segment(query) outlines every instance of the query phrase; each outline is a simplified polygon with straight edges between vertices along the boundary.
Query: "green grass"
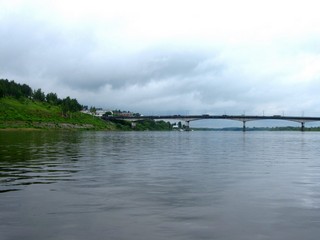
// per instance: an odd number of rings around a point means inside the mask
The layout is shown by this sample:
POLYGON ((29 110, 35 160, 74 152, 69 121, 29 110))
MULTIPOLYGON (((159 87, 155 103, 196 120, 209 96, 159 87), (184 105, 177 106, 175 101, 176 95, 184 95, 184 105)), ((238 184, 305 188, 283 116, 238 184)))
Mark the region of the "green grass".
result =
POLYGON ((31 100, 32 99, 22 98, 18 100, 13 98, 0 98, 0 129, 10 129, 15 128, 24 129, 28 128, 32 129, 36 128, 43 129, 81 129, 104 130, 116 130, 129 131, 133 130, 140 131, 144 131, 148 130, 153 131, 165 131, 173 129, 170 124, 163 121, 156 122, 152 120, 137 121, 135 128, 132 128, 130 122, 121 120, 116 120, 113 122, 109 121, 105 121, 97 117, 79 112, 71 113, 67 117, 63 116, 62 112, 59 106, 52 105, 48 103, 31 100))
POLYGON ((13 98, 0 98, 0 128, 69 128, 96 129, 117 130, 117 125, 111 122, 104 121, 99 118, 78 112, 70 114, 68 117, 64 117, 59 106, 57 106, 24 98, 17 100, 13 98))

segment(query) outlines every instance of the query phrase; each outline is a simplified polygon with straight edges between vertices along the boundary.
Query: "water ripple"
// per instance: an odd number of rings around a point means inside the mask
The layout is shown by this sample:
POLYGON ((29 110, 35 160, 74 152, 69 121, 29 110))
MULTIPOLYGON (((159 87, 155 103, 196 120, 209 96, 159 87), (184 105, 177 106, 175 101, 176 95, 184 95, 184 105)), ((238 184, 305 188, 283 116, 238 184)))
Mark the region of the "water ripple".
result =
POLYGON ((34 231, 42 240, 54 235, 58 239, 103 239, 107 236, 111 239, 129 239, 133 240, 150 239, 247 239, 317 240, 320 234, 320 169, 318 144, 320 135, 313 133, 281 132, 140 132, 0 132, 0 230, 9 240, 22 236, 26 239, 34 239, 34 231))

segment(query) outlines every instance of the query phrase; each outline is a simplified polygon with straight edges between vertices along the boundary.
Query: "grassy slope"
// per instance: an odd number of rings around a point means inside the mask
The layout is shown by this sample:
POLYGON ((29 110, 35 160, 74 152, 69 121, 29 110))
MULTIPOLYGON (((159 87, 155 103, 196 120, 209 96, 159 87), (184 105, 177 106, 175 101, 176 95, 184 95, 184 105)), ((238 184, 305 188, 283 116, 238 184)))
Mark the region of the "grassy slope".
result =
POLYGON ((80 113, 73 113, 70 118, 66 118, 62 116, 60 108, 56 106, 45 103, 29 100, 31 99, 22 99, 18 100, 11 98, 2 98, 0 101, 0 128, 73 128, 96 129, 117 130, 116 124, 109 122, 104 121, 100 119, 86 114, 80 113))

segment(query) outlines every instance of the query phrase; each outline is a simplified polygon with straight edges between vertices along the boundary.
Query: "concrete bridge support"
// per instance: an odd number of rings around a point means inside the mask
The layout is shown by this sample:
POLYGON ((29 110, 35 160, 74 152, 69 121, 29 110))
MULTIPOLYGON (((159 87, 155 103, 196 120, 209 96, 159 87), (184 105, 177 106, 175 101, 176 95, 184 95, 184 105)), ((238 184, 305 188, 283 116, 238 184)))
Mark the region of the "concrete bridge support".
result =
POLYGON ((243 132, 247 131, 246 130, 246 121, 243 121, 243 132))
POLYGON ((301 131, 305 131, 305 122, 301 122, 301 131))
POLYGON ((185 121, 185 129, 186 131, 190 131, 190 121, 186 120, 188 121, 185 121))

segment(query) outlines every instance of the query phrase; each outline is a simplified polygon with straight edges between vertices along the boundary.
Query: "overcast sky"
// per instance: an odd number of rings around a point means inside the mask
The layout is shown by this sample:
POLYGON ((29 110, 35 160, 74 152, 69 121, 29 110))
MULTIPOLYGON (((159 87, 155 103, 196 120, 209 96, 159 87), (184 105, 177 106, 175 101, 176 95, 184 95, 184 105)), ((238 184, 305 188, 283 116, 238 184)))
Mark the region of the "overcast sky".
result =
POLYGON ((320 116, 320 2, 305 0, 298 1, 292 0, 163 0, 92 0, 88 1, 74 0, 20 0, 0 0, 0 78, 5 78, 29 85, 33 88, 40 88, 47 93, 55 92, 61 97, 70 96, 77 99, 81 104, 112 109, 118 108, 146 114, 204 114, 259 114, 272 115, 276 114, 320 116))

